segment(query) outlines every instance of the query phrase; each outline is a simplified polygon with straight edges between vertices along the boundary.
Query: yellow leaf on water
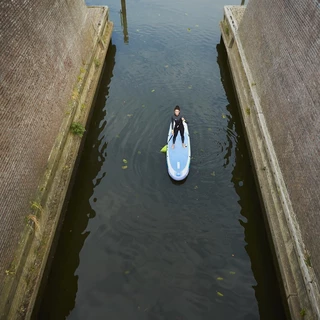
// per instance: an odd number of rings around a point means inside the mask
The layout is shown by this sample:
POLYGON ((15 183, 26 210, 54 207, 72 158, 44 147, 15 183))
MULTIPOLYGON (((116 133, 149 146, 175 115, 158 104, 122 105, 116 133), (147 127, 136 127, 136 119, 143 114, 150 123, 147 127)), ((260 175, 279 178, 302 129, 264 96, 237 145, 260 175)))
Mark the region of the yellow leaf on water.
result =
POLYGON ((153 92, 151 93, 155 92, 155 90, 154 88, 151 92, 153 92))
POLYGON ((232 271, 228 272, 232 275, 235 275, 236 273, 232 271))
POLYGON ((208 131, 212 131, 212 128, 208 128, 208 131))
POLYGON ((195 186, 194 189, 198 189, 198 186, 195 186))
POLYGON ((223 297, 224 295, 220 292, 217 291, 218 296, 223 297))
POLYGON ((222 281, 224 279, 222 277, 218 277, 217 280, 222 281))
POLYGON ((199 27, 200 26, 196 24, 195 27, 199 27))
POLYGON ((123 159, 123 163, 127 164, 128 161, 125 159, 123 159))
POLYGON ((141 151, 138 151, 139 156, 141 153, 141 151))
POLYGON ((127 270, 123 273, 126 275, 130 274, 130 272, 131 271, 127 270))
POLYGON ((127 114, 128 117, 132 117, 134 115, 132 114, 127 114))
POLYGON ((211 176, 215 176, 215 172, 213 171, 211 174, 211 176))
POLYGON ((125 170, 129 167, 127 166, 122 166, 122 169, 125 170))
POLYGON ((170 65, 165 65, 165 68, 168 68, 169 66, 170 65))
POLYGON ((187 29, 189 33, 191 30, 190 28, 187 29))
POLYGON ((192 85, 190 85, 189 84, 188 89, 192 89, 192 85))
POLYGON ((222 118, 226 118, 226 115, 222 113, 222 118))

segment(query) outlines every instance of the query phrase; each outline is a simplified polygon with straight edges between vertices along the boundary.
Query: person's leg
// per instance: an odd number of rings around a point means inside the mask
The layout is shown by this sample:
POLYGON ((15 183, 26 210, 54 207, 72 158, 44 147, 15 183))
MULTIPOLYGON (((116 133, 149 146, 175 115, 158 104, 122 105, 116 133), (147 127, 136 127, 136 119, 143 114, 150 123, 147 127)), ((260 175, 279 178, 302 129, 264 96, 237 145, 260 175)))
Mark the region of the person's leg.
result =
POLYGON ((180 126, 179 130, 180 128, 180 133, 183 146, 184 146, 184 126, 182 126, 184 125, 180 126))
POLYGON ((178 128, 175 127, 174 130, 173 143, 172 147, 173 149, 176 141, 177 134, 178 136, 178 130, 179 132, 178 128))

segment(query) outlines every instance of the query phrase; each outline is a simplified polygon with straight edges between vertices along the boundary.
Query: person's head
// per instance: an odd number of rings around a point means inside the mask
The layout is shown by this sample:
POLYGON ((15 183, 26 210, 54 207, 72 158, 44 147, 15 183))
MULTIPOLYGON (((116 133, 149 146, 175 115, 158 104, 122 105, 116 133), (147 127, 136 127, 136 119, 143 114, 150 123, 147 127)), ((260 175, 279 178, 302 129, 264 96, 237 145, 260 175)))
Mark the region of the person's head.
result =
POLYGON ((174 113, 177 117, 180 113, 180 107, 177 105, 174 109, 174 113))

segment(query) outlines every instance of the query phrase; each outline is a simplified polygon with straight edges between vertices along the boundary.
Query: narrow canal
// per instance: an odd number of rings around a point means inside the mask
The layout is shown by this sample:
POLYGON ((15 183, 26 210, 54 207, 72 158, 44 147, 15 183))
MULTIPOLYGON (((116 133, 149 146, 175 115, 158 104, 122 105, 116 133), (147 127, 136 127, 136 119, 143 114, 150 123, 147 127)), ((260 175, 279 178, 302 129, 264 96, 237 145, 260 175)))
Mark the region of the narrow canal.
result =
POLYGON ((225 49, 220 43, 219 21, 222 17, 224 4, 240 4, 241 0, 129 0, 93 0, 87 4, 108 4, 110 9, 110 18, 115 24, 112 43, 109 48, 102 80, 71 197, 39 313, 37 319, 108 319, 113 320, 158 319, 169 320, 230 319, 285 319, 278 282, 275 274, 261 210, 228 68, 225 49), (189 177, 184 183, 176 184, 168 178, 165 157, 159 151, 165 143, 169 121, 173 108, 177 104, 181 106, 183 114, 189 122, 193 157, 189 177))

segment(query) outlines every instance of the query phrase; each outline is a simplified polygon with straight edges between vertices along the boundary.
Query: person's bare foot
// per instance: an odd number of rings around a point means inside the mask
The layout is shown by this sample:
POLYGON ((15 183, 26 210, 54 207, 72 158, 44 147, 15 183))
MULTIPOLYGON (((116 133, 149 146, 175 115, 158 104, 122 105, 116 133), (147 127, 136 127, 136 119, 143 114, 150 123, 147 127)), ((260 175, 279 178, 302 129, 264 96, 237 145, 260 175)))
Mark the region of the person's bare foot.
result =
POLYGON ((172 149, 176 148, 175 147, 174 143, 173 145, 172 143, 172 149))
POLYGON ((186 146, 183 142, 182 144, 182 147, 185 148, 186 148, 186 146))

